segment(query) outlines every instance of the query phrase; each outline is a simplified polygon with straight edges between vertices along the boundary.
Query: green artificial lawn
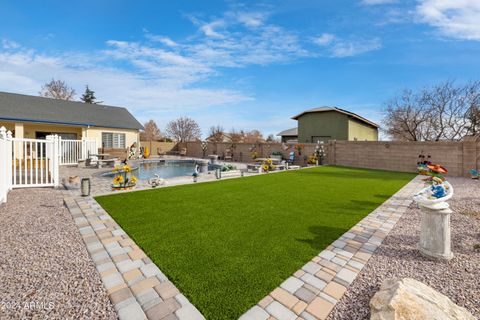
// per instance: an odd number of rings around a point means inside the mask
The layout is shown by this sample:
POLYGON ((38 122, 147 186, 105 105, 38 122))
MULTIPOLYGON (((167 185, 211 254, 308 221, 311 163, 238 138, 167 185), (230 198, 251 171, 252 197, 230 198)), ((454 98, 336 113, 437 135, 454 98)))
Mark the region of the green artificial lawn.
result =
POLYGON ((414 174, 327 166, 205 183, 201 183, 97 197, 97 201, 122 227, 193 304, 209 319, 236 319, 307 262, 382 203, 414 177, 414 174))

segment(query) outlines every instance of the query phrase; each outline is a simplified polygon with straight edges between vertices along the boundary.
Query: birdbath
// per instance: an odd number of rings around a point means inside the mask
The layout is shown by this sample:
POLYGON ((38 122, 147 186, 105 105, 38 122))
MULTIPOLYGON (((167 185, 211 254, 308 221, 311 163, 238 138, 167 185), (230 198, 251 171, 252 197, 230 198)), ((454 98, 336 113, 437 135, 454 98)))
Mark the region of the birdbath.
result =
POLYGON ((449 260, 453 258, 453 254, 451 250, 450 215, 452 211, 446 201, 450 199, 454 193, 454 189, 448 181, 440 183, 434 181, 434 185, 423 189, 420 192, 413 196, 413 200, 419 204, 421 211, 421 229, 420 240, 418 246, 420 253, 427 257, 444 260, 449 260), (444 189, 445 193, 440 197, 435 197, 435 193, 439 187, 444 189))

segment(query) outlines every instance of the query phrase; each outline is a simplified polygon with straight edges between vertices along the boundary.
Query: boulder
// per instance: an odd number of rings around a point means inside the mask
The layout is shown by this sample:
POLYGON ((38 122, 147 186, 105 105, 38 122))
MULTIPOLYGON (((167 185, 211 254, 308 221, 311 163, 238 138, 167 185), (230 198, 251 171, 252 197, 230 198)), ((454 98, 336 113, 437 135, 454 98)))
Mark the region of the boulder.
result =
POLYGON ((450 319, 475 320, 475 317, 464 308, 456 305, 446 296, 438 292, 432 288, 416 280, 409 278, 401 279, 388 279, 383 282, 379 290, 370 301, 371 316, 370 320, 428 320, 426 319, 445 320, 450 319))

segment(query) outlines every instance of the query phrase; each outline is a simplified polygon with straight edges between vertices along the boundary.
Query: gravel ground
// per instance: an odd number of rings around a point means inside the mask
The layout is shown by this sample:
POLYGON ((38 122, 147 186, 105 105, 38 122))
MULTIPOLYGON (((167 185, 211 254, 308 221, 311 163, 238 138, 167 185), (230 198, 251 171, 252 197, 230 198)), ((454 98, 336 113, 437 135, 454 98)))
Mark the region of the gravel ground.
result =
POLYGON ((343 297, 336 306, 330 315, 329 319, 370 319, 369 302, 384 280, 388 278, 401 277, 410 277, 423 282, 449 297, 457 304, 466 308, 476 317, 480 319, 480 248, 476 248, 480 243, 480 181, 464 178, 448 178, 455 190, 454 197, 449 201, 455 213, 451 215, 452 249, 455 256, 450 262, 435 262, 420 255, 416 248, 420 232, 420 210, 413 204, 394 228, 343 297))
POLYGON ((93 263, 90 258, 82 239, 68 211, 63 205, 63 198, 59 191, 51 189, 23 189, 10 192, 7 204, 0 205, 0 319, 118 319, 93 263))

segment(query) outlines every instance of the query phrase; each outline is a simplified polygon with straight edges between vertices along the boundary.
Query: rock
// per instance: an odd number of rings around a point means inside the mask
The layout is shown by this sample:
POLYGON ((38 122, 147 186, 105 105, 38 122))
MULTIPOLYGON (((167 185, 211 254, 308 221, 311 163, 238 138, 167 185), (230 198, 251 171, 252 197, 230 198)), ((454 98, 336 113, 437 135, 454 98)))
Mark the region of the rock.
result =
POLYGON ((475 317, 464 308, 456 305, 446 296, 438 292, 432 288, 416 280, 409 278, 401 279, 388 279, 383 282, 379 290, 370 301, 371 316, 370 320, 425 320, 429 319, 440 320, 454 319, 463 320, 475 320, 475 317))
POLYGON ((71 176, 68 178, 68 182, 71 184, 80 184, 80 177, 78 176, 71 176))

